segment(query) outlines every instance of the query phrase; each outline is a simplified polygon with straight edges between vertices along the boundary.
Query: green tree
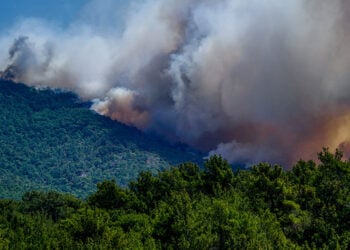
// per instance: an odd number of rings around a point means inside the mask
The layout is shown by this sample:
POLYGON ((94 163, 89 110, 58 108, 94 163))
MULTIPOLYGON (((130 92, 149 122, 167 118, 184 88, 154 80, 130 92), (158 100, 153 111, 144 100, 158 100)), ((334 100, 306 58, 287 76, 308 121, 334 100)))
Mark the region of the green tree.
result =
POLYGON ((125 207, 128 201, 128 195, 126 190, 119 187, 115 182, 115 180, 107 180, 97 184, 97 191, 88 198, 88 203, 93 206, 100 208, 109 209, 114 209, 121 208, 125 207))
POLYGON ((227 161, 223 158, 222 157, 217 155, 212 155, 209 159, 205 161, 205 168, 204 175, 203 179, 204 179, 206 184, 207 190, 210 193, 214 193, 214 194, 223 190, 228 190, 233 187, 234 181, 234 175, 231 167, 227 161))

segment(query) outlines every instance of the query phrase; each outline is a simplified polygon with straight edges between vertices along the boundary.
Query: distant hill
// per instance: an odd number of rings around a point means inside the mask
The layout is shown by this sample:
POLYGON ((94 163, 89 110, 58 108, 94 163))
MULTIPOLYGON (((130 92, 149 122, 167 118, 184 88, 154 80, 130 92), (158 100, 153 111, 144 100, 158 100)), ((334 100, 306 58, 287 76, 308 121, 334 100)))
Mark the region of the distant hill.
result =
POLYGON ((174 145, 163 140, 143 133, 135 128, 127 126, 97 114, 90 110, 88 103, 81 102, 74 94, 70 93, 51 90, 41 90, 4 80, 0 80, 0 198, 19 198, 26 191, 35 189, 42 190, 54 190, 73 193, 79 197, 85 197, 95 190, 95 184, 106 179, 115 179, 121 185, 125 185, 137 176, 140 171, 145 170, 157 171, 179 163, 188 161, 201 162, 202 154, 184 145, 174 145))

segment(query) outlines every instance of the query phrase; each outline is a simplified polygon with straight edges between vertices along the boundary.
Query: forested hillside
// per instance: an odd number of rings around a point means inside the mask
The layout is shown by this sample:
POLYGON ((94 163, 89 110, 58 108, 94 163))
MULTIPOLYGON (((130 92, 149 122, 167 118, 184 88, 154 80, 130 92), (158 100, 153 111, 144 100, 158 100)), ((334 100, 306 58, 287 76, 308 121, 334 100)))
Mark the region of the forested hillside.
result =
POLYGON ((220 157, 214 156, 207 160, 203 169, 192 163, 183 164, 160 172, 154 175, 148 172, 142 172, 135 181, 131 182, 128 188, 122 188, 113 181, 103 181, 97 185, 97 191, 89 196, 87 200, 82 200, 55 192, 31 192, 24 194, 22 201, 0 200, 0 249, 345 249, 350 248, 350 162, 341 160, 342 153, 338 151, 333 155, 325 148, 319 155, 320 164, 316 165, 313 161, 299 161, 291 171, 286 172, 278 165, 273 166, 265 163, 252 167, 252 169, 233 172, 229 164, 220 157))
POLYGON ((65 92, 35 89, 7 81, 0 81, 0 249, 350 249, 350 162, 342 158, 342 152, 337 151, 333 154, 326 149, 319 153, 319 164, 312 161, 298 161, 290 171, 284 171, 281 166, 262 163, 245 170, 234 170, 221 156, 213 156, 200 167, 202 155, 185 145, 173 145, 90 111, 88 103, 80 102, 74 94, 65 92))
POLYGON ((148 136, 136 129, 111 120, 95 113, 89 109, 89 104, 80 102, 74 94, 70 93, 48 90, 39 90, 3 80, 0 83, 0 198, 20 198, 25 191, 34 190, 55 190, 63 192, 69 192, 80 197, 85 197, 95 190, 96 183, 106 179, 114 178, 121 186, 125 185, 142 170, 150 170, 154 172, 182 162, 191 161, 200 162, 202 155, 183 145, 172 145, 154 137, 148 136))

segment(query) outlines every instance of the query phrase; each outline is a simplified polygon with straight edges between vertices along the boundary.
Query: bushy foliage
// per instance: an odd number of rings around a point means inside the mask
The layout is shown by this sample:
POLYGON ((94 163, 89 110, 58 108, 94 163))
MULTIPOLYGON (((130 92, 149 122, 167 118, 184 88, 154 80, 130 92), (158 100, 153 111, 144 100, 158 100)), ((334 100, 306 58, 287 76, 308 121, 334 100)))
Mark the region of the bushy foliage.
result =
POLYGON ((74 94, 67 92, 30 88, 20 84, 0 80, 0 168, 1 182, 7 185, 0 185, 0 198, 20 198, 24 192, 34 190, 54 190, 71 193, 79 197, 86 197, 95 190, 96 183, 106 179, 115 179, 119 185, 126 186, 130 180, 135 179, 140 171, 148 170, 157 171, 182 162, 188 161, 201 162, 201 154, 183 145, 172 145, 154 136, 148 136, 136 129, 111 120, 95 113, 89 109, 89 103, 80 102, 74 94))
POLYGON ((325 148, 319 155, 320 163, 300 161, 289 171, 285 171, 278 165, 260 164, 247 170, 233 171, 224 159, 219 156, 214 156, 207 160, 203 169, 192 163, 183 164, 155 173, 143 172, 125 188, 121 187, 114 181, 107 180, 97 184, 97 191, 89 196, 86 201, 55 192, 40 192, 34 191, 24 194, 22 201, 0 200, 0 249, 350 249, 350 161, 342 161, 341 152, 331 153, 325 148))

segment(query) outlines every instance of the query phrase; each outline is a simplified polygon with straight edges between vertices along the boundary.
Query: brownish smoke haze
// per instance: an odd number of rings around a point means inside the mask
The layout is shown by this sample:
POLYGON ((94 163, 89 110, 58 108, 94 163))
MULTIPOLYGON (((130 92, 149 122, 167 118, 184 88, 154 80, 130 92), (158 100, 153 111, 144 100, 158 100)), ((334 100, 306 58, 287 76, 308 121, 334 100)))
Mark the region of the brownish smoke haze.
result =
POLYGON ((94 100, 93 109, 102 114, 144 130, 154 132, 222 155, 232 162, 238 161, 252 164, 261 161, 275 162, 289 165, 300 158, 314 158, 324 145, 333 150, 339 146, 350 157, 350 3, 345 0, 322 1, 310 0, 201 0, 184 0, 174 1, 149 0, 132 2, 122 17, 113 1, 90 1, 84 11, 84 18, 79 19, 66 29, 61 29, 39 20, 28 19, 19 23, 0 36, 0 68, 15 80, 41 86, 60 87, 76 91, 82 98, 94 100), (97 16, 108 16, 111 23, 99 20, 97 16))

